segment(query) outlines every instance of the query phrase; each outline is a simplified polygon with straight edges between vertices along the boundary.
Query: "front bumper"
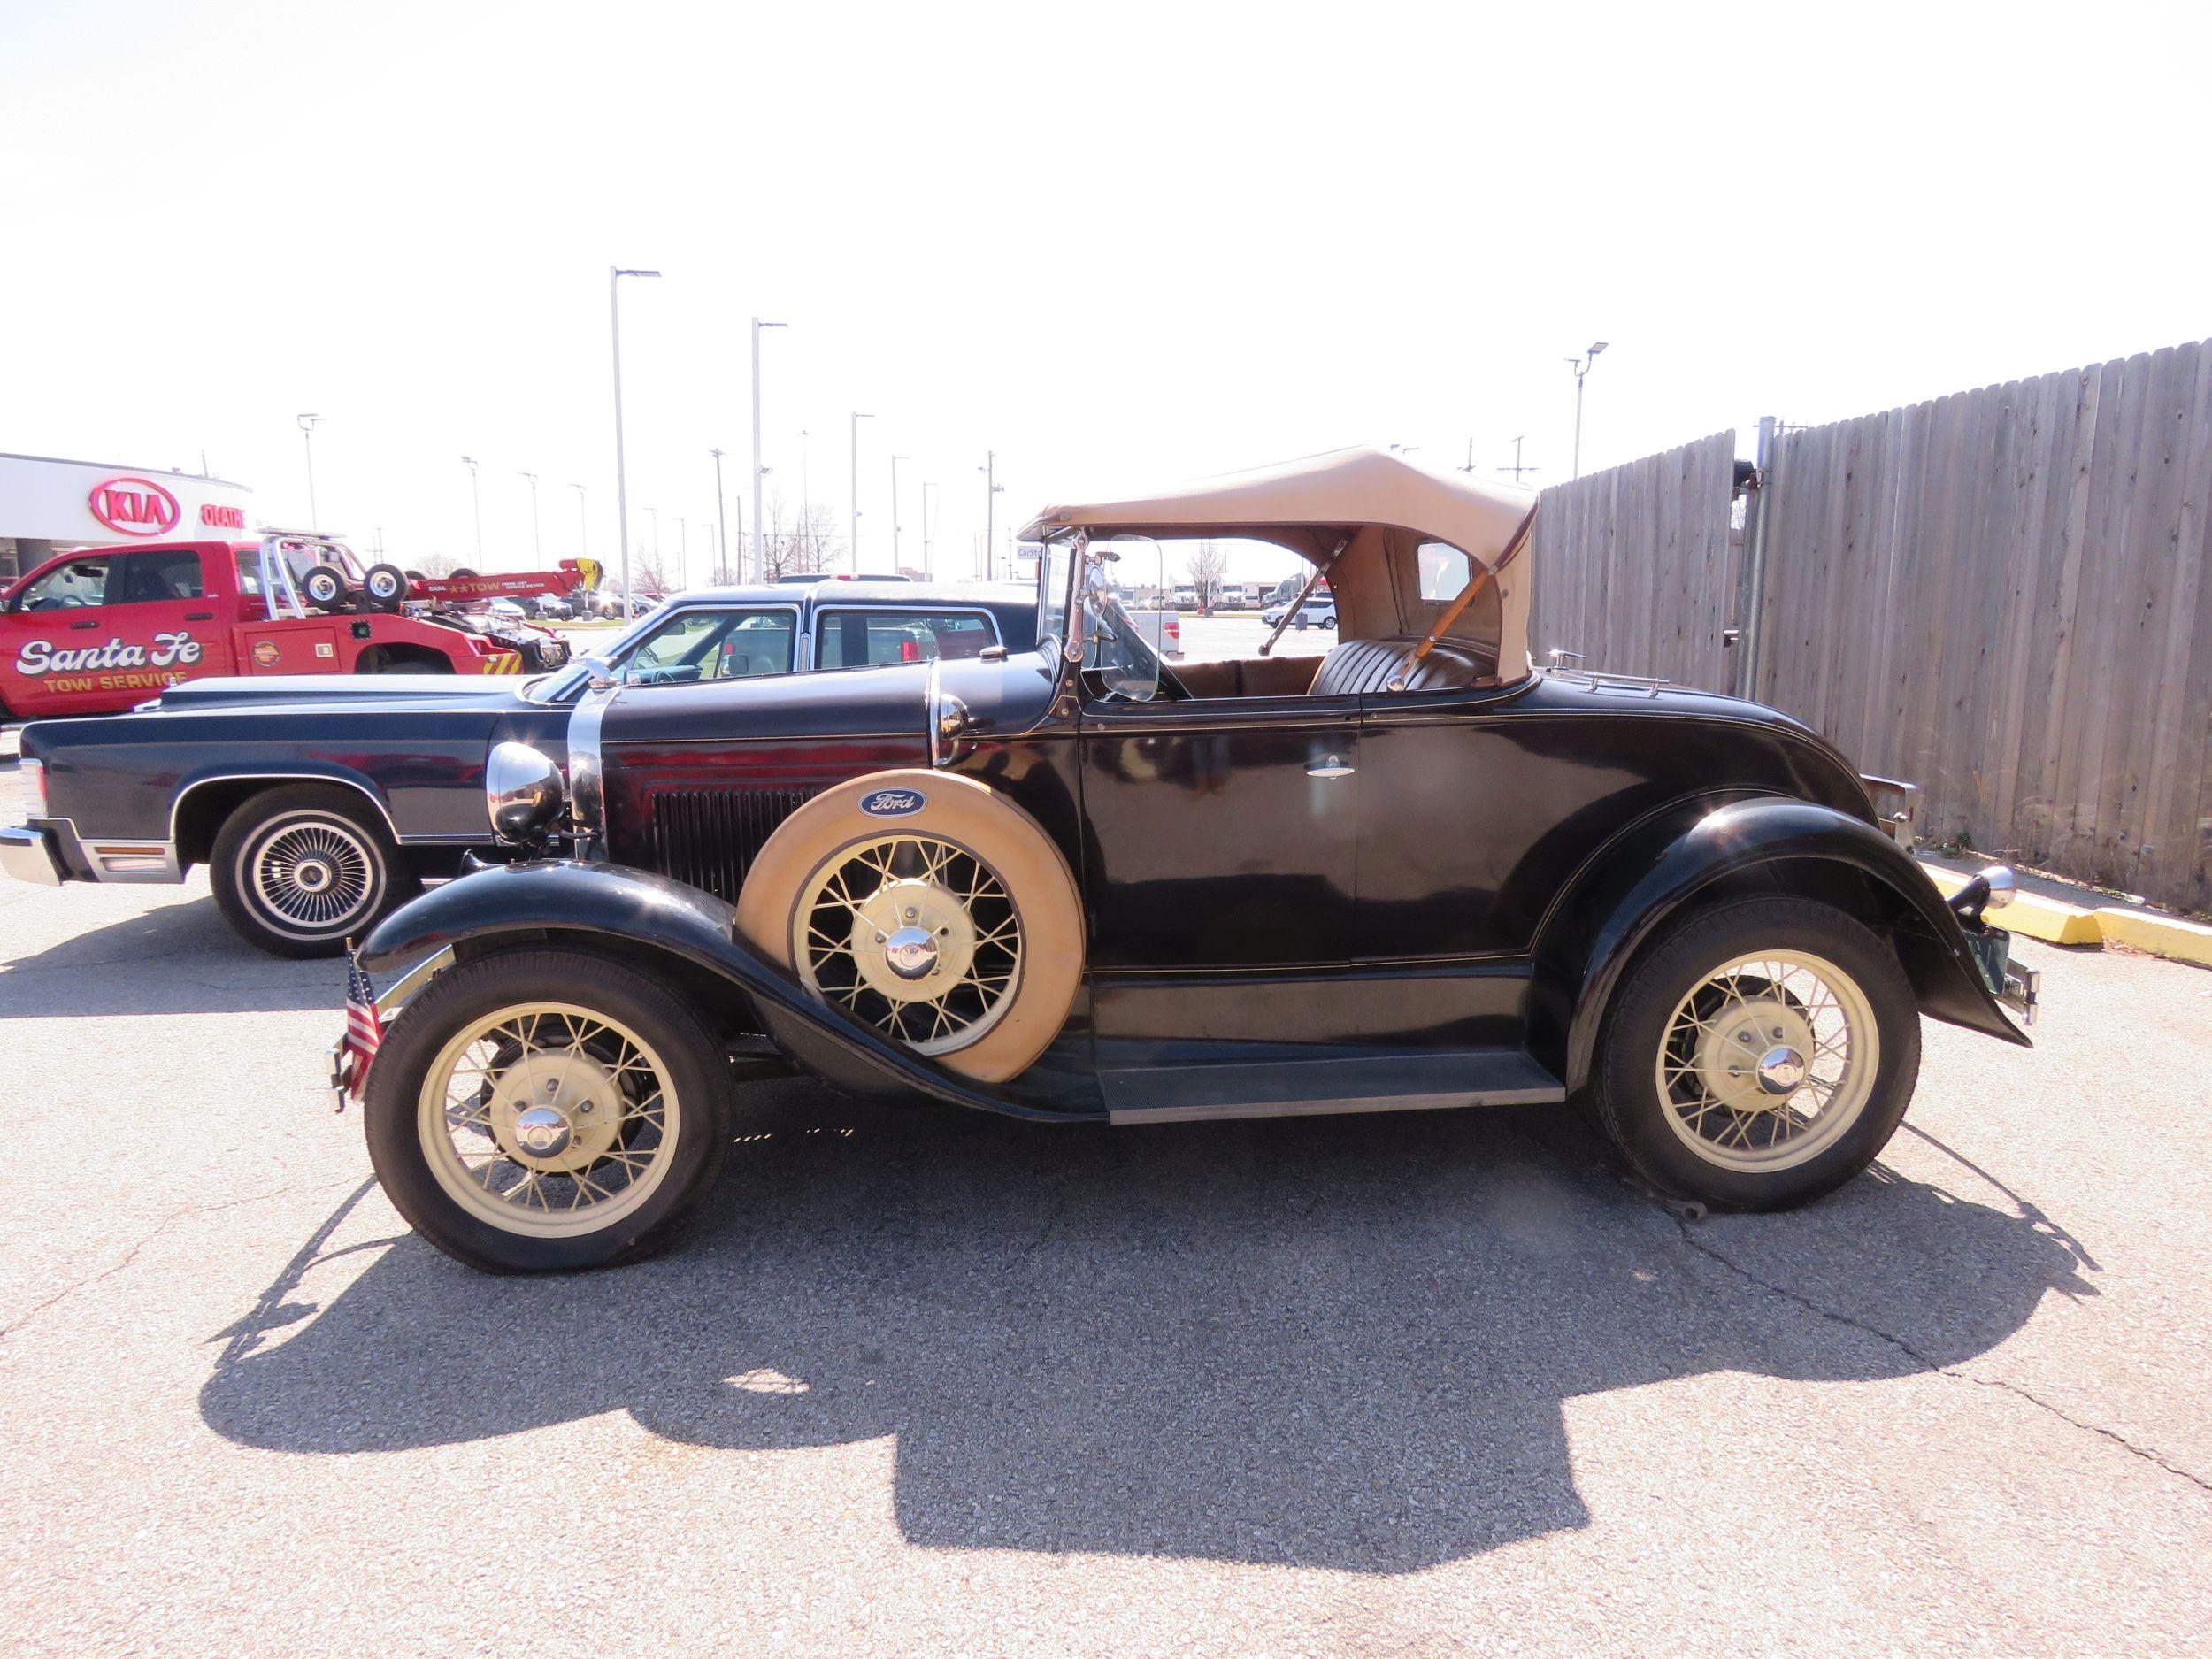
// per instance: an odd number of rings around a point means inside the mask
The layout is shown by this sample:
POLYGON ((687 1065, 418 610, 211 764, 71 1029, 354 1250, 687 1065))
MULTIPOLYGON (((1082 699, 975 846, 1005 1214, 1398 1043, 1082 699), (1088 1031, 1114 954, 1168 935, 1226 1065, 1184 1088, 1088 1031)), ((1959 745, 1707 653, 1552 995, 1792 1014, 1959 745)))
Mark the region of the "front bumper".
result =
POLYGON ((42 886, 58 887, 66 877, 66 872, 51 832, 37 827, 22 826, 0 828, 0 869, 12 878, 42 886))

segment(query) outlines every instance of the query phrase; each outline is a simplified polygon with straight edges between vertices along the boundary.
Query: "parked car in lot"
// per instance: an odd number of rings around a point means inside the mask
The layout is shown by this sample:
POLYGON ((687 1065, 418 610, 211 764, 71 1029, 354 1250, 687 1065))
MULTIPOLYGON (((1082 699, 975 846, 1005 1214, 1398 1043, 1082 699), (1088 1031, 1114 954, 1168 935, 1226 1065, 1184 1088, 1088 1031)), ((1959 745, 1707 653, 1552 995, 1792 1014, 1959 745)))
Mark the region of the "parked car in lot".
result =
POLYGON ((1338 625, 1337 607, 1334 599, 1325 595, 1308 599, 1294 611, 1288 603, 1272 604, 1263 611, 1262 620, 1271 628, 1281 622, 1286 614, 1291 617, 1291 627, 1302 630, 1310 627, 1318 627, 1334 630, 1338 625))
MULTIPOLYGON (((564 756, 566 723, 595 672, 581 662, 535 678, 354 677, 199 680, 171 687, 140 712, 104 718, 35 722, 23 732, 22 759, 39 803, 27 826, 0 832, 0 857, 11 872, 35 880, 174 882, 204 863, 223 913, 243 938, 280 956, 332 955, 429 877, 452 874, 467 851, 495 851, 481 804, 486 752, 509 738, 564 756)), ((1026 590, 826 583, 814 588, 733 588, 690 593, 616 637, 602 652, 606 674, 623 684, 658 688, 811 670, 973 657, 990 646, 1026 651, 1033 641, 1034 601, 1026 590)))
POLYGON ((1879 820, 1863 780, 1817 733, 1770 709, 1651 681, 1532 670, 1528 646, 1532 495, 1357 449, 1131 500, 1051 508, 1024 534, 1041 544, 1033 648, 737 685, 606 686, 576 700, 559 755, 503 741, 485 772, 489 815, 521 859, 466 875, 386 918, 358 956, 385 984, 380 1049, 333 1048, 333 1087, 363 1094, 369 1152, 391 1201, 439 1248, 495 1271, 577 1268, 630 1258, 658 1244, 712 1184, 736 1126, 740 1079, 803 1069, 846 1089, 1049 1121, 1149 1122, 1582 1100, 1639 1171, 1668 1193, 1761 1210, 1814 1198, 1864 1169, 1897 1126, 1915 1084, 1922 1014, 2024 1044, 1999 996, 2025 1009, 2034 988, 1984 915, 2009 895, 2010 873, 1994 868, 1947 904, 1879 820), (1271 540, 1332 574, 1345 634, 1326 655, 1167 664, 1107 594, 1094 537, 1271 540))

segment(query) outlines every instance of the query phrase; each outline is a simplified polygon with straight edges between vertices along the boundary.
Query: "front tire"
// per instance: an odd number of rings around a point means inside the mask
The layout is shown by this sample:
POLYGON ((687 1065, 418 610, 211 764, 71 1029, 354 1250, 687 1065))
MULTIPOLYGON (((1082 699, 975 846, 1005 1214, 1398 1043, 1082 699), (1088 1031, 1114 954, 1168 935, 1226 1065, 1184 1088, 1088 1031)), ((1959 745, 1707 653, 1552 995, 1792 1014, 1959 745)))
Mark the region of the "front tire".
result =
POLYGON ((581 951, 522 947, 450 968, 419 994, 389 1028, 371 1068, 363 1107, 368 1152, 387 1195, 411 1225, 443 1253, 494 1274, 575 1271, 634 1261, 662 1248, 716 1182, 732 1133, 731 1083, 721 1041, 666 984, 624 963, 581 951))
POLYGON ((360 934, 419 888, 384 825, 352 792, 329 785, 303 784, 265 790, 234 810, 215 838, 210 858, 211 882, 219 910, 240 937, 270 954, 296 960, 335 956, 349 937, 360 934))
POLYGON ((1916 1081, 1920 1047, 1917 1000, 1893 950, 1859 922, 1826 904, 1797 899, 1753 898, 1703 907, 1668 926, 1632 962, 1598 1040, 1588 1098, 1599 1125, 1640 1175, 1660 1191, 1726 1210, 1771 1210, 1799 1205, 1832 1191, 1870 1166, 1901 1123, 1916 1081))

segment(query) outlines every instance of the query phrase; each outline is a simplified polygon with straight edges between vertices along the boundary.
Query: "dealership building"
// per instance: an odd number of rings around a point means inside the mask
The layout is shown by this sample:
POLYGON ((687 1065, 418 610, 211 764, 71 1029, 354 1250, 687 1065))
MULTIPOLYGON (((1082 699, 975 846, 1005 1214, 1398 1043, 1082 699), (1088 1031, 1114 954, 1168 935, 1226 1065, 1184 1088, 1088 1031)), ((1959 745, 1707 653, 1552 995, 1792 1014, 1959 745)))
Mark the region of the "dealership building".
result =
POLYGON ((112 545, 157 539, 237 539, 247 532, 253 493, 245 486, 206 476, 48 457, 0 454, 0 584, 10 581, 61 551, 90 545, 112 545))

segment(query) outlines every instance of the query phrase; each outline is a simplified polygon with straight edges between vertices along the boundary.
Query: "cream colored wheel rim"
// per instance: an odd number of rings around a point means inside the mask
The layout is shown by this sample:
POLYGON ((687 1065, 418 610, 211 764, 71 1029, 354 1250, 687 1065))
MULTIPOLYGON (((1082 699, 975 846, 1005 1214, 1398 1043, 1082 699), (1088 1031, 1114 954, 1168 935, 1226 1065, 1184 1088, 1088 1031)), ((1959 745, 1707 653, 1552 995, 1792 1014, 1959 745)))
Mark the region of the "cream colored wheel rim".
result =
POLYGON ((540 1237, 574 1237, 595 1233, 640 1209, 665 1179, 681 1132, 680 1105, 664 1062, 624 1025, 587 1007, 534 1002, 500 1010, 465 1026, 447 1043, 428 1071, 419 1098, 419 1134, 431 1171, 445 1193, 471 1215, 508 1233, 540 1237))
POLYGON ((1855 981, 1830 961, 1801 951, 1770 951, 1737 957, 1709 972, 1676 1006, 1663 1039, 1654 1074, 1663 1116, 1671 1130, 1699 1157, 1721 1168, 1769 1173, 1797 1166, 1827 1150, 1858 1119, 1870 1099, 1879 1060, 1879 1039, 1870 1002, 1855 981))
POLYGON ((822 862, 802 885, 792 915, 792 957, 807 988, 902 1044, 930 1056, 954 1052, 982 1039, 1011 1006, 1020 982, 1023 949, 1021 920, 1006 885, 995 871, 967 848, 938 834, 918 833, 879 835, 848 844, 822 862))

